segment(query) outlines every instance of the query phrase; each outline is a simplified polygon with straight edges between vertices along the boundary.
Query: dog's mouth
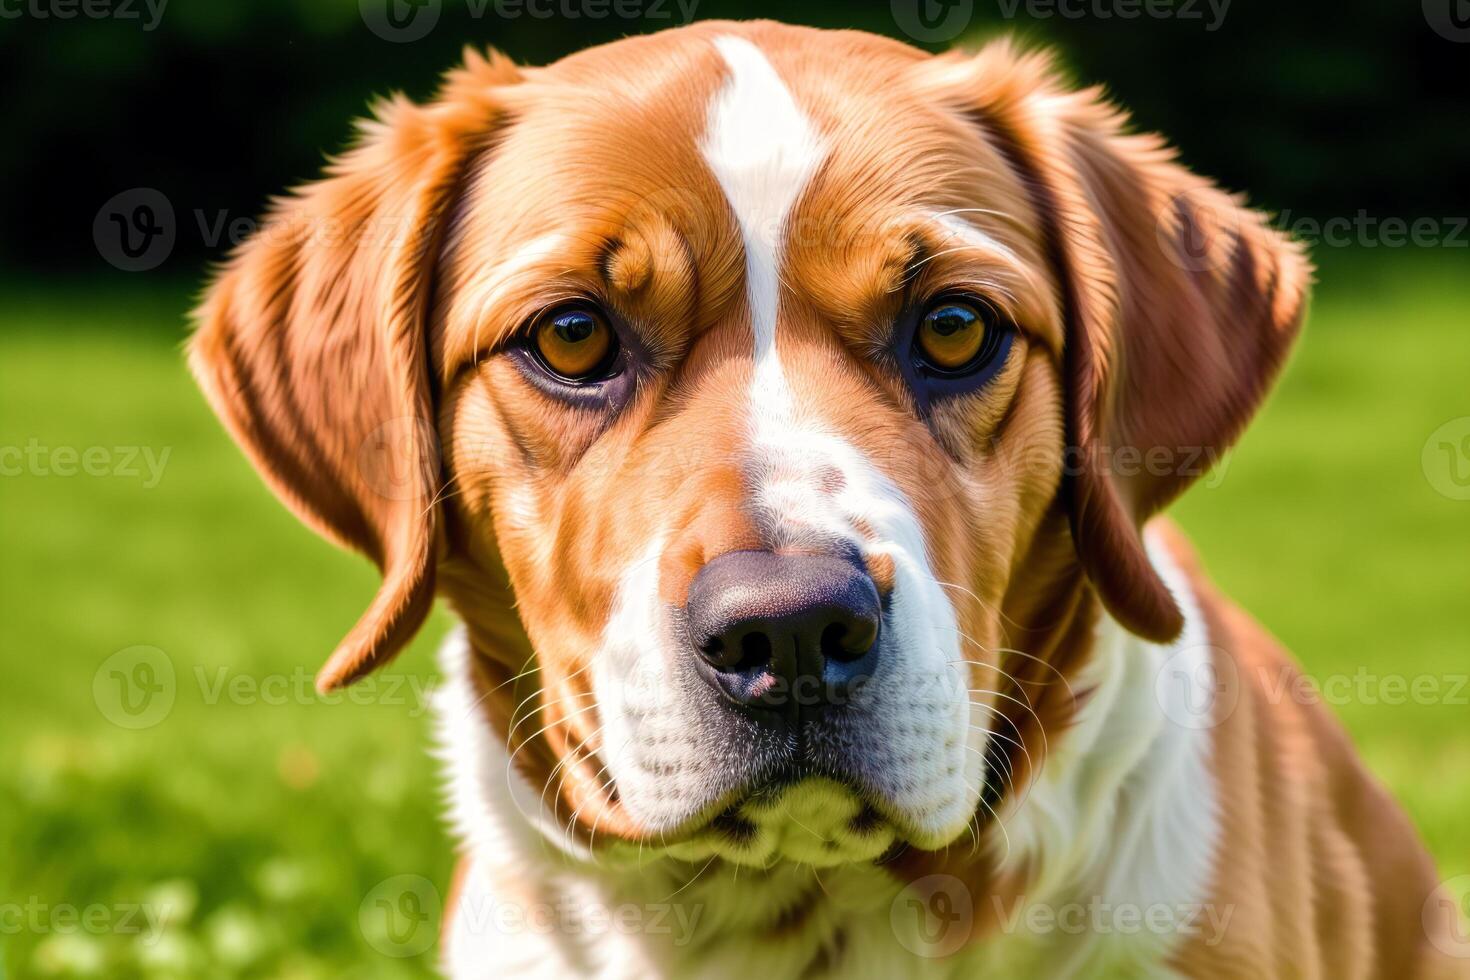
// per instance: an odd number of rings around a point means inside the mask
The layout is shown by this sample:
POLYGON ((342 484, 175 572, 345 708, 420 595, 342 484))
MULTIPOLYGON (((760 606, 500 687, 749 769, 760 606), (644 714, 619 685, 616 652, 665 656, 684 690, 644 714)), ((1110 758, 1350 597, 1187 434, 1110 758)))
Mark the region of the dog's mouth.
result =
POLYGON ((720 810, 668 850, 672 856, 696 861, 716 857, 744 866, 767 867, 784 860, 819 867, 879 859, 905 841, 900 827, 853 785, 825 777, 791 778, 765 784, 720 810))
POLYGON ((767 868, 779 862, 795 862, 817 867, 882 860, 910 845, 932 848, 936 843, 896 806, 852 776, 817 775, 801 767, 787 766, 760 780, 731 791, 676 826, 654 832, 640 825, 622 804, 616 787, 592 763, 571 765, 557 807, 572 807, 571 815, 562 814, 563 827, 589 848, 599 852, 636 854, 641 862, 654 852, 678 859, 701 862, 717 858, 742 866, 767 868))
MULTIPOLYGON (((584 843, 603 854, 625 853, 643 862, 654 852, 690 862, 704 862, 717 858, 740 866, 766 868, 785 861, 820 867, 879 860, 910 842, 903 826, 852 784, 824 777, 798 778, 794 775, 730 795, 735 798, 711 808, 670 831, 651 834, 636 828, 612 795, 591 821, 578 821, 584 843)), ((579 805, 587 812, 593 805, 584 800, 579 805)))

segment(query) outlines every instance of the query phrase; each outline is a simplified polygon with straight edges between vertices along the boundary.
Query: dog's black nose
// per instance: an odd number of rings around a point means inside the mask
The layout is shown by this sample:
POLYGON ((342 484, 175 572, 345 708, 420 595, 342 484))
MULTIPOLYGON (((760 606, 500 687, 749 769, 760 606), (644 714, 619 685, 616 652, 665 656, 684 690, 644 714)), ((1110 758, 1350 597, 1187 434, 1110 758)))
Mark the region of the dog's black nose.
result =
POLYGON ((685 612, 699 671, 708 681, 739 704, 780 709, 831 705, 855 696, 876 665, 881 617, 880 597, 872 578, 854 561, 839 557, 783 555, 762 551, 736 551, 714 558, 697 574, 690 587, 685 612))

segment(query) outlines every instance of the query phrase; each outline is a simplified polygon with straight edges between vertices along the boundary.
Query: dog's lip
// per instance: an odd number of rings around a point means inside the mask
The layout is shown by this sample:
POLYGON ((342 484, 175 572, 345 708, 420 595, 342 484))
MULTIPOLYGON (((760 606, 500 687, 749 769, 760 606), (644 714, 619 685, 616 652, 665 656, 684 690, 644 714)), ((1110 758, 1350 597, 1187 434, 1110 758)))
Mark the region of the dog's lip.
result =
MULTIPOLYGON (((797 767, 784 767, 779 771, 752 779, 721 794, 672 826, 646 827, 630 815, 619 798, 615 785, 574 793, 573 804, 579 807, 577 834, 585 845, 601 850, 636 843, 642 852, 649 846, 661 851, 673 845, 698 844, 714 834, 737 832, 752 822, 747 809, 753 802, 759 811, 764 803, 772 807, 766 813, 781 819, 780 799, 784 791, 812 779, 824 779, 849 789, 861 806, 858 818, 874 832, 887 829, 893 839, 879 863, 911 847, 925 852, 945 849, 964 833, 964 827, 941 837, 922 827, 916 815, 907 814, 853 773, 836 774, 797 767)), ((974 827, 974 817, 965 824, 966 828, 974 827)))
POLYGON ((809 780, 822 779, 836 783, 851 791, 861 805, 864 818, 891 829, 894 835, 895 845, 929 847, 932 843, 911 817, 907 816, 862 781, 856 774, 820 772, 794 767, 784 767, 779 771, 749 781, 722 794, 672 829, 645 835, 645 839, 665 843, 681 843, 697 839, 718 828, 720 822, 749 819, 740 811, 754 804, 758 809, 766 804, 776 808, 770 812, 780 815, 779 801, 785 791, 809 780))

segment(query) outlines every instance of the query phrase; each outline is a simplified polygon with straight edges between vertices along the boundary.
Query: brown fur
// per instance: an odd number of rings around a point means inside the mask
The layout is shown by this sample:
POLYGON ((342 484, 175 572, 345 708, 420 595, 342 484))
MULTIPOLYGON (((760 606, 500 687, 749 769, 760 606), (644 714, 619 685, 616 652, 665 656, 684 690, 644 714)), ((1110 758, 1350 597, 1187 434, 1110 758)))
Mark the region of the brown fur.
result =
MULTIPOLYGON (((664 600, 676 604, 703 563, 733 549, 765 546, 730 449, 744 438, 741 400, 751 369, 740 235, 698 145, 723 69, 707 38, 737 32, 760 44, 833 149, 791 216, 778 344, 794 389, 820 391, 823 419, 905 491, 925 530, 935 574, 950 585, 976 689, 998 689, 996 727, 1024 745, 996 761, 1007 778, 994 793, 1021 792, 1087 692, 1068 693, 1103 610, 1143 637, 1172 639, 1183 618, 1143 552, 1138 528, 1197 476, 1183 457, 1224 452, 1256 408, 1300 326, 1311 267, 1260 215, 1178 166, 1156 138, 1133 136, 1095 91, 1067 92, 1045 60, 997 43, 977 56, 933 57, 881 38, 763 25, 706 24, 591 50, 538 70, 472 56, 427 106, 392 100, 327 176, 274 208, 305 231, 255 237, 228 263, 202 305, 190 359, 212 403, 270 484, 309 525, 374 559, 385 573, 379 596, 320 673, 323 690, 348 683, 392 657, 419 626, 437 588, 467 624, 485 716, 564 817, 606 837, 643 838, 596 770, 597 728, 587 671, 622 571, 647 548, 650 528, 669 530, 659 567, 664 600), (532 389, 503 354, 505 341, 537 314, 575 295, 599 298, 633 326, 654 370, 615 418, 558 402, 532 389), (989 387, 921 417, 883 349, 902 298, 961 287, 986 293, 1020 331, 1007 366, 989 387), (922 213, 957 208, 1008 254, 954 248, 922 213), (1163 454, 1141 472, 1119 463, 1119 451, 1163 454), (549 252, 527 248, 550 231, 559 236, 549 252)), ((1218 771, 1228 808, 1216 892, 1250 917, 1222 949, 1184 949, 1179 966, 1195 976, 1409 975, 1423 938, 1412 927, 1432 872, 1402 815, 1368 782, 1338 729, 1317 714, 1285 712, 1249 698, 1218 734, 1218 771)), ((1210 596, 1211 634, 1247 664, 1278 655, 1254 628, 1210 596)), ((990 893, 1021 887, 950 856, 910 852, 893 865, 903 875, 942 865, 990 893)))

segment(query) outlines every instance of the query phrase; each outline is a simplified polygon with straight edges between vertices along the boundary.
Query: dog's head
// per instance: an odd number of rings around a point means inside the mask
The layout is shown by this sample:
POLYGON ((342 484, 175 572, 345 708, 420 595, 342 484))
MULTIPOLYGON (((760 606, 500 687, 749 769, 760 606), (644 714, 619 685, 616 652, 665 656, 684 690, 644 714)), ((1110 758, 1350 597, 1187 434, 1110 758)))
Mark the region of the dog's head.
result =
POLYGON ((1182 617, 1140 546, 1140 526, 1230 444, 1260 399, 1297 329, 1309 272, 1303 257, 1254 214, 1176 164, 1156 139, 1129 135, 1096 93, 1064 90, 1042 59, 995 44, 976 56, 933 56, 872 36, 754 24, 706 24, 593 49, 540 70, 472 56, 429 105, 390 101, 324 179, 278 203, 267 226, 230 261, 203 304, 190 358, 212 402, 272 486, 309 524, 377 561, 385 578, 378 596, 320 673, 323 689, 348 683, 390 658, 416 631, 437 589, 467 621, 484 710, 571 829, 760 861, 782 856, 820 863, 875 856, 897 841, 933 848, 953 839, 1020 774, 1044 728, 1066 722, 1054 676, 1073 670, 1097 604, 1142 637, 1172 638, 1182 617), (786 833, 790 820, 823 822, 817 836, 786 833))

